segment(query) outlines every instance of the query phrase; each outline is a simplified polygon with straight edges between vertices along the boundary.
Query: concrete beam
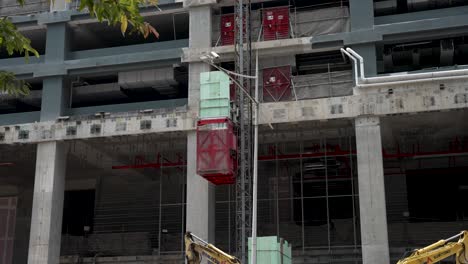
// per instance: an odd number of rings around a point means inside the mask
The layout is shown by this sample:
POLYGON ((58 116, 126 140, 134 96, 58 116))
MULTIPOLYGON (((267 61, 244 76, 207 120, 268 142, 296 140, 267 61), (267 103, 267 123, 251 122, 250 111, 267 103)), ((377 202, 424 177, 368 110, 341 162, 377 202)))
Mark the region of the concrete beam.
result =
POLYGON ((468 100, 463 99, 468 95, 468 89, 464 84, 463 80, 458 81, 432 82, 398 86, 393 85, 377 88, 361 89, 361 94, 359 95, 306 100, 274 103, 263 103, 260 107, 260 124, 314 121, 340 119, 351 119, 361 115, 373 115, 380 116, 402 114, 420 113, 434 111, 442 111, 462 109, 468 108, 468 100))
POLYGON ((36 111, 34 112, 16 113, 0 115, 0 126, 5 126, 19 124, 34 123, 39 121, 40 119, 40 111, 36 111))
POLYGON ((450 35, 465 35, 468 28, 468 15, 464 13, 465 14, 446 17, 440 17, 409 21, 405 21, 397 23, 373 25, 373 28, 365 28, 349 32, 317 36, 311 39, 312 46, 322 46, 327 44, 332 45, 334 43, 342 43, 347 46, 349 45, 362 44, 372 42, 387 41, 406 41, 419 40, 422 34, 428 38, 442 38, 447 37, 447 32, 450 32, 450 35))
MULTIPOLYGON (((329 51, 338 49, 343 46, 334 46, 330 48, 313 48, 310 44, 313 38, 314 37, 303 37, 305 38, 286 39, 256 42, 252 43, 252 48, 254 51, 258 50, 261 57, 276 56, 282 56, 299 54, 308 53, 329 51)), ((212 50, 221 55, 221 61, 233 61, 235 56, 233 44, 228 46, 225 46, 197 48, 183 48, 182 62, 199 62, 202 55, 207 54, 212 50)))
POLYGON ((202 6, 218 4, 218 0, 184 0, 183 3, 184 7, 191 8, 202 6))
POLYGON ((355 123, 356 135, 356 143, 358 170, 359 203, 360 213, 362 254, 363 264, 370 264, 377 263, 390 264, 386 210, 385 189, 383 169, 382 144, 381 141, 380 122, 378 117, 362 116, 357 118, 355 123))
MULTIPOLYGON (((463 109, 468 107, 465 97, 468 93, 468 88, 464 87, 464 81, 453 81, 445 83, 442 90, 439 82, 395 87, 391 85, 374 89, 367 89, 359 95, 273 103, 261 103, 260 124, 330 120, 337 119, 349 119, 364 114, 370 114, 379 116, 463 109)), ((90 116, 72 117, 69 121, 58 122, 54 121, 1 126, 0 131, 4 137, 3 144, 20 143, 32 143, 53 140, 69 140, 83 138, 93 138, 168 132, 193 130, 197 114, 195 110, 188 114, 186 108, 182 108, 156 110, 152 113, 113 113, 108 116, 100 117, 90 116), (147 129, 140 128, 140 122, 151 122, 151 128, 147 129), (97 125, 102 129, 97 133, 91 133, 91 127, 97 125), (76 135, 66 135, 69 127, 76 129, 76 135), (24 131, 29 131, 28 138, 19 139, 24 131)), ((27 114, 13 114, 26 117, 27 114)))
MULTIPOLYGON (((441 83, 434 82, 397 86, 391 85, 374 89, 362 90, 360 95, 271 103, 262 103, 260 107, 260 124, 265 125, 269 124, 290 123, 344 119, 353 119, 361 115, 371 115, 380 116, 419 113, 438 111, 459 110, 468 108, 468 90, 463 80, 454 81, 444 82, 441 90, 441 83)), ((4 137, 0 144, 29 143, 45 142, 55 140, 68 140, 146 134, 193 131, 198 117, 197 111, 193 110, 189 112, 183 107, 170 110, 166 109, 156 110, 152 113, 115 113, 102 117, 91 116, 73 117, 69 120, 61 122, 53 121, 12 125, 6 126, 0 126, 0 134, 4 137), (141 127, 142 122, 151 122, 151 128, 141 127), (27 130, 27 137, 23 136, 27 130), (69 133, 76 130, 75 134, 69 133)), ((192 101, 191 109, 197 109, 197 105, 192 101)))
POLYGON ((0 127, 0 134, 4 137, 1 143, 5 144, 20 143, 32 143, 56 141, 108 137, 118 136, 137 135, 151 134, 193 130, 195 119, 187 116, 185 108, 181 109, 174 109, 150 113, 117 113, 101 117, 92 115, 79 118, 75 117, 63 122, 59 121, 49 121, 19 125, 4 126, 0 127))
POLYGON ((0 70, 8 71, 20 75, 39 77, 46 77, 70 74, 69 75, 91 73, 96 74, 106 72, 115 72, 125 70, 131 70, 144 69, 150 67, 161 67, 180 63, 180 59, 182 52, 181 48, 177 47, 188 41, 181 40, 176 43, 171 43, 176 45, 176 47, 169 45, 169 48, 158 50, 155 48, 159 45, 148 44, 147 48, 141 48, 141 45, 104 49, 97 51, 90 51, 76 52, 69 54, 73 59, 61 61, 56 61, 31 58, 29 64, 22 58, 12 58, 0 60, 0 70))
POLYGON ((450 17, 455 16, 464 15, 468 13, 468 6, 460 6, 448 8, 438 9, 422 11, 407 13, 392 15, 390 15, 375 17, 375 24, 378 25, 397 23, 410 21, 431 19, 443 17, 450 17))
POLYGON ((157 109, 165 109, 184 108, 187 103, 187 99, 175 99, 171 100, 152 101, 132 103, 120 104, 106 105, 86 107, 72 108, 68 108, 65 115, 74 116, 86 116, 84 115, 92 116, 99 112, 118 113, 129 112, 133 112, 142 110, 157 109))

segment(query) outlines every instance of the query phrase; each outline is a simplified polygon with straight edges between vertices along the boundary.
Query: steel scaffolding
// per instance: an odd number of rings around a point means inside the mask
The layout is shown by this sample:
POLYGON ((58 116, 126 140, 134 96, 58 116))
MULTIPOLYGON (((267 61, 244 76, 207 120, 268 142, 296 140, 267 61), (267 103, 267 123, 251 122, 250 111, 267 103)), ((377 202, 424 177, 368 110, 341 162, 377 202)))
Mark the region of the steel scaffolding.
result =
MULTIPOLYGON (((239 110, 238 123, 239 153, 239 174, 236 181, 236 253, 243 263, 247 263, 247 256, 248 252, 247 247, 248 236, 251 232, 252 202, 252 143, 253 136, 252 117, 252 103, 248 97, 243 92, 239 92, 237 96, 236 105, 239 110)), ((235 61, 236 73, 250 75, 252 66, 251 59, 251 18, 250 20, 251 7, 250 0, 235 0, 235 21, 236 25, 235 50, 235 61)), ((239 77, 238 82, 244 86, 245 90, 251 94, 251 80, 239 77)))

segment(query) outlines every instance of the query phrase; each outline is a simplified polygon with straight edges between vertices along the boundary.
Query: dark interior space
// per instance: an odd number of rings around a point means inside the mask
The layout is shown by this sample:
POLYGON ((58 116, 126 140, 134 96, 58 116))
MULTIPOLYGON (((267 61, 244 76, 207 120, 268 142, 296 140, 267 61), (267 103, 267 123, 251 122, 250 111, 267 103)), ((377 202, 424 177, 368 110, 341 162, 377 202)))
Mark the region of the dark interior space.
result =
POLYGON ((42 82, 37 80, 31 81, 26 80, 30 87, 30 91, 28 95, 3 95, 0 101, 0 114, 9 114, 27 112, 40 111, 41 107, 42 82))
MULTIPOLYGON (((31 41, 31 45, 40 55, 44 55, 45 53, 46 37, 46 29, 33 29, 35 30, 21 31, 19 32, 22 34, 31 41)), ((0 59, 24 57, 25 54, 16 53, 10 54, 9 55, 7 51, 3 46, 0 50, 0 59)), ((31 52, 29 55, 31 58, 35 56, 31 52)), ((25 61, 28 62, 28 60, 25 61)))
POLYGON ((458 167, 454 168, 423 169, 415 170, 409 170, 406 177, 408 198, 408 204, 411 222, 437 222, 441 221, 445 222, 449 221, 466 220, 468 217, 468 205, 466 202, 468 195, 468 179, 467 175, 468 167, 458 167))
POLYGON ((95 198, 95 190, 81 190, 77 191, 65 191, 64 202, 63 218, 62 229, 62 234, 66 234, 76 236, 84 236, 93 233, 94 210, 95 198))
MULTIPOLYGON (((303 161, 303 169, 302 173, 296 173, 293 178, 294 197, 301 197, 302 192, 304 199, 304 208, 314 208, 314 210, 304 210, 304 225, 314 226, 327 224, 327 217, 337 219, 345 219, 353 217, 352 202, 353 184, 351 174, 350 162, 348 157, 333 157, 331 158, 319 158, 307 159, 303 161)), ((301 199, 294 199, 294 217, 296 224, 300 225, 302 221, 301 199)))
POLYGON ((105 105, 155 101, 188 98, 188 72, 187 68, 183 66, 178 67, 164 69, 168 71, 172 71, 171 75, 171 79, 166 79, 169 83, 156 87, 142 82, 131 87, 125 87, 120 84, 118 74, 99 76, 85 76, 75 77, 72 82, 73 89, 72 102, 72 108, 105 105))
MULTIPOLYGON (((157 38, 152 34, 145 39, 141 34, 128 32, 125 36, 120 32, 120 26, 108 26, 107 23, 93 23, 76 26, 72 24, 71 26, 73 34, 71 51, 76 51, 115 47, 149 43, 170 41, 184 39, 188 39, 189 25, 189 17, 188 13, 175 13, 171 14, 162 14, 145 17, 145 21, 155 28, 159 34, 159 38, 157 38)), ((154 10, 155 14, 158 12, 154 10)))
POLYGON ((351 70, 352 67, 348 59, 345 59, 339 51, 329 51, 331 52, 326 52, 306 54, 300 54, 296 55, 296 68, 298 75, 303 75, 321 73, 326 73, 330 72, 339 71, 351 70))

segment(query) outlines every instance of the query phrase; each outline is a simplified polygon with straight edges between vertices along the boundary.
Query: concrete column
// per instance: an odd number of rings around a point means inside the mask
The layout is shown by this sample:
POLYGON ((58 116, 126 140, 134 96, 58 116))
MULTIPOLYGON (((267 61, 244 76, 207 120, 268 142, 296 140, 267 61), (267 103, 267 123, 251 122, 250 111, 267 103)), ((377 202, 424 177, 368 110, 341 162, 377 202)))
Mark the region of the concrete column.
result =
POLYGON ((45 55, 45 59, 46 63, 61 62, 65 60, 70 47, 70 31, 67 22, 59 22, 55 23, 47 24, 46 45, 45 55))
POLYGON ((363 264, 388 264, 390 260, 389 254, 385 194, 382 148, 379 117, 358 117, 355 121, 358 170, 358 176, 359 198, 361 237, 363 264))
MULTIPOLYGON (((374 9, 373 0, 350 0, 350 11, 351 31, 355 31, 368 30, 374 28, 374 9)), ((375 76, 377 73, 377 66, 375 44, 373 43, 365 43, 367 44, 353 45, 352 47, 355 51, 359 53, 364 58, 365 62, 365 72, 366 76, 375 76)))
POLYGON ((374 9, 373 0, 350 0, 350 10, 351 30, 354 31, 372 28, 374 24, 374 9))
POLYGON ((364 67, 366 77, 370 77, 378 75, 377 74, 377 65, 376 48, 374 43, 367 43, 365 44, 353 45, 352 48, 354 50, 358 53, 363 57, 365 62, 364 67))
POLYGON ((34 188, 33 205, 29 247, 28 264, 55 264, 59 263, 61 237, 64 193, 65 179, 66 153, 65 145, 57 142, 39 143, 37 150, 36 171, 34 188))
POLYGON ((59 11, 64 11, 69 10, 70 3, 68 3, 72 1, 62 0, 55 0, 51 2, 50 8, 50 12, 59 11))
POLYGON ((70 89, 69 85, 66 81, 64 76, 55 76, 51 77, 48 77, 43 80, 43 87, 40 120, 45 121, 56 120, 60 116, 64 114, 67 108, 69 108, 70 89))
MULTIPOLYGON (((214 243, 215 237, 215 203, 214 186, 200 176, 196 174, 196 131, 190 131, 187 136, 187 198, 186 229, 207 241, 214 243)), ((190 18, 190 33, 189 48, 211 48, 212 14, 210 2, 205 0, 185 0, 184 5, 189 8, 190 18)), ((195 120, 198 116, 199 104, 200 73, 210 71, 210 66, 204 63, 199 62, 189 64, 189 113, 195 120)))
MULTIPOLYGON (((60 116, 64 114, 70 103, 70 87, 66 80, 66 76, 60 75, 62 76, 50 76, 44 78, 43 83, 43 87, 41 109, 41 121, 46 121, 55 120, 60 116)), ((69 28, 66 22, 61 22, 57 23, 47 24, 46 47, 45 60, 46 64, 59 64, 66 60, 66 57, 70 48, 70 39, 69 28)))
MULTIPOLYGON (((67 152, 65 143, 59 142, 46 142, 38 144, 37 148, 36 169, 35 174, 32 215, 28 259, 28 264, 58 264, 60 255, 64 192, 65 184, 66 162, 67 152)), ((43 79, 43 88, 40 121, 54 121, 60 116, 64 115, 69 103, 69 86, 66 84, 64 76, 50 76, 43 79)), ((45 60, 47 64, 61 63, 65 60, 68 49, 69 37, 66 23, 47 24, 47 36, 45 60)), ((60 5, 60 1, 54 3, 60 5)))

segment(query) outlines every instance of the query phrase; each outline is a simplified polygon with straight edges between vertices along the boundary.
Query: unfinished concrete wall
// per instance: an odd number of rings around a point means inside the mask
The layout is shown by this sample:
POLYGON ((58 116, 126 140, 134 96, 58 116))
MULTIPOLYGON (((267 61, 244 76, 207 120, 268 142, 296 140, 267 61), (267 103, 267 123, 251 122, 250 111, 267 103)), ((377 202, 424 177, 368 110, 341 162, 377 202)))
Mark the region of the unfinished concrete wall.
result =
POLYGON ((17 210, 16 222, 15 235, 14 250, 13 254, 14 264, 26 264, 28 255, 29 243, 30 228, 31 222, 32 202, 33 198, 33 189, 31 185, 30 187, 22 189, 17 195, 18 199, 17 210))
POLYGON ((21 7, 16 0, 5 0, 0 2, 0 16, 4 16, 21 15, 25 14, 45 12, 49 11, 50 7, 50 1, 46 0, 25 0, 25 4, 21 7))

